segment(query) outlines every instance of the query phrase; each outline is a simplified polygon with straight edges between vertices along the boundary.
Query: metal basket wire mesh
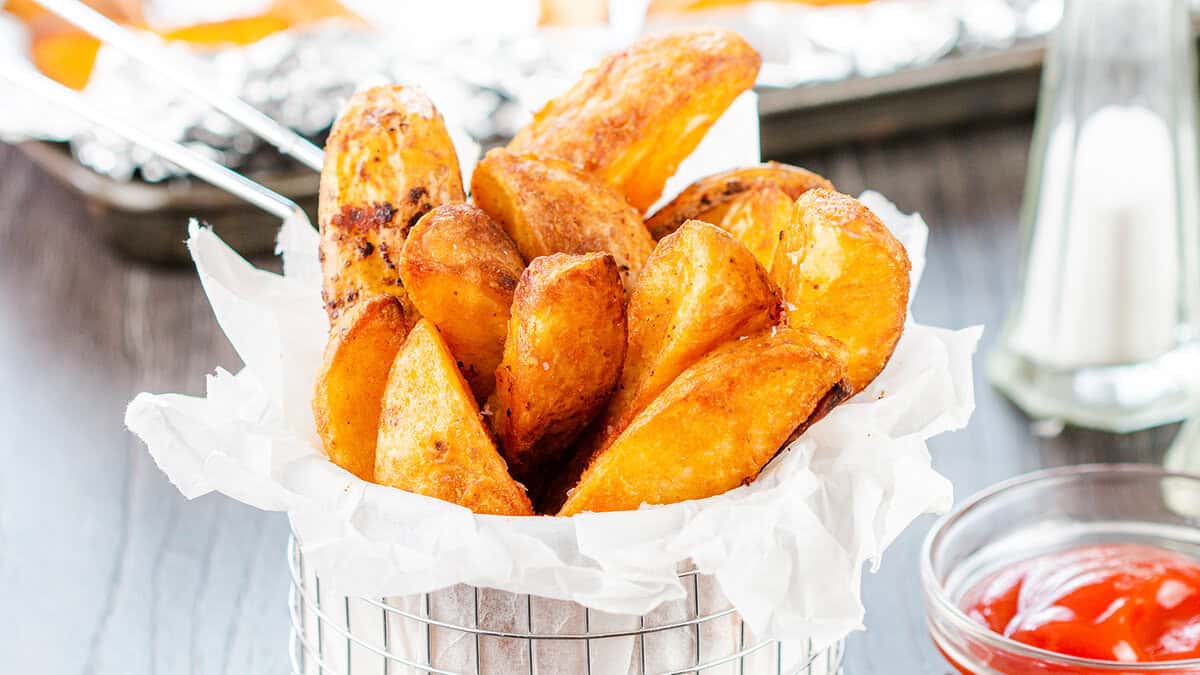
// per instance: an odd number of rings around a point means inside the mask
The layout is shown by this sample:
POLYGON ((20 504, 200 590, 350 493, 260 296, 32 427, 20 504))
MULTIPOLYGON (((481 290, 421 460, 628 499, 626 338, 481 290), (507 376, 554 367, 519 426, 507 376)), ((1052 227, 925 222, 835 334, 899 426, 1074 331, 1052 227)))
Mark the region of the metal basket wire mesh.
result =
POLYGON ((382 599, 342 596, 321 588, 320 580, 305 564, 294 536, 288 549, 291 584, 289 604, 291 618, 290 655, 294 675, 363 674, 402 675, 581 674, 660 675, 749 675, 770 674, 837 675, 844 655, 842 642, 817 653, 810 642, 796 644, 756 639, 717 588, 715 580, 690 570, 679 573, 689 596, 642 616, 612 615, 574 603, 469 586, 458 586, 432 593, 382 599))

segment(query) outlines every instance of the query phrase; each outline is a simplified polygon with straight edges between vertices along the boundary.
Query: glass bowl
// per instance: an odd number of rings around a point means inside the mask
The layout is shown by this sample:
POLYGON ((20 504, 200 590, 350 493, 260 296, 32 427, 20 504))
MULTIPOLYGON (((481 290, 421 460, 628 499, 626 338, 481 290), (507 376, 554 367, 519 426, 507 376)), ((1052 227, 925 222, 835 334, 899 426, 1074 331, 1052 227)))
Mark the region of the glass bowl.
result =
POLYGON ((1080 546, 1095 544, 1134 543, 1169 549, 1200 560, 1200 476, 1170 472, 1156 465, 1104 464, 1076 466, 1040 471, 999 483, 971 497, 933 526, 922 547, 921 579, 929 629, 936 647, 960 672, 977 675, 1039 673, 1084 674, 1141 673, 1200 673, 1200 659, 1133 664, 1066 656, 1016 642, 972 621, 958 606, 962 595, 980 580, 1015 562, 1080 546))

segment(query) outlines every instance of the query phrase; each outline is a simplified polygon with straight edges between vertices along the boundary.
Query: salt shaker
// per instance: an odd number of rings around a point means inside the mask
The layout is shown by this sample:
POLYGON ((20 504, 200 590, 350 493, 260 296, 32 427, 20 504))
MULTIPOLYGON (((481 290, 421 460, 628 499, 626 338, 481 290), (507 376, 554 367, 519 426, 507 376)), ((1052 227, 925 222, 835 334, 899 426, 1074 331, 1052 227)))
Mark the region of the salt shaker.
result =
POLYGON ((1059 29, 1051 39, 1044 72, 1021 217, 1024 247, 1017 298, 987 365, 991 381, 1032 417, 1124 433, 1181 419, 1200 407, 1200 231, 1198 212, 1195 61, 1186 0, 1067 0, 1059 29))

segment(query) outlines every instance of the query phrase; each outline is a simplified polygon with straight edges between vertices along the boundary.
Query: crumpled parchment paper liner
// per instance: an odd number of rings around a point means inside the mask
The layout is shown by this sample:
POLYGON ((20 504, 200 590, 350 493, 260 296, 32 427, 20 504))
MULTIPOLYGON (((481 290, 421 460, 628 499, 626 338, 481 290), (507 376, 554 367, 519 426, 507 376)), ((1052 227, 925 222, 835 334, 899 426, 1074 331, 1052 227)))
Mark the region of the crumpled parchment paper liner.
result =
MULTIPOLYGON (((141 393, 129 405, 125 423, 142 438, 169 479, 189 498, 215 490, 258 508, 288 512, 308 565, 320 572, 322 584, 345 594, 373 597, 402 596, 465 584, 578 602, 606 613, 639 615, 688 595, 677 574, 677 563, 688 560, 714 579, 757 637, 812 641, 820 649, 862 626, 861 573, 918 514, 948 509, 953 498, 950 483, 931 468, 927 438, 965 425, 974 406, 970 361, 981 329, 945 330, 910 322, 888 367, 869 388, 835 410, 777 457, 754 483, 708 499, 621 513, 582 514, 571 518, 478 516, 454 504, 363 482, 324 458, 308 403, 329 325, 321 308, 315 233, 306 221, 285 222, 278 240, 286 271, 282 276, 254 268, 205 228, 192 224, 188 244, 218 321, 246 364, 237 375, 220 369, 208 377, 207 397, 141 393)), ((703 173, 757 161, 757 125, 752 104, 732 108, 673 182, 675 191, 703 173)), ((862 196, 907 247, 919 279, 927 229, 919 216, 902 214, 876 192, 862 196)))

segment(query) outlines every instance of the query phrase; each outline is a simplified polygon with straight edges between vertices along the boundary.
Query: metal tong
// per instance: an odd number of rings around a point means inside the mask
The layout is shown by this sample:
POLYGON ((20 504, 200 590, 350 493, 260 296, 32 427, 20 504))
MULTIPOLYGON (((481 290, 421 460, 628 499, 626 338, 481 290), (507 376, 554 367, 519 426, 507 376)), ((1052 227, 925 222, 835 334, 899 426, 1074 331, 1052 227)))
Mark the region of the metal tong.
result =
POLYGON ((299 216, 307 220, 307 215, 295 202, 228 168, 198 154, 177 143, 152 136, 98 109, 80 94, 44 76, 22 68, 0 66, 0 79, 15 85, 46 102, 70 111, 97 126, 113 133, 179 166, 188 172, 213 185, 229 192, 282 219, 299 216))
MULTIPOLYGON (((113 46, 144 66, 238 122, 284 154, 294 157, 304 165, 319 172, 325 159, 323 151, 300 135, 265 115, 239 98, 215 92, 194 75, 176 68, 157 45, 117 24, 79 0, 39 0, 40 5, 103 42, 113 46)), ((47 102, 68 110, 86 120, 177 165, 196 177, 245 200, 282 219, 299 216, 307 222, 307 215, 296 203, 235 171, 189 150, 180 144, 154 137, 96 108, 80 94, 31 70, 0 66, 0 78, 47 102)))
POLYGON ((159 76, 209 104, 274 146, 282 153, 293 157, 306 166, 319 172, 323 164, 324 153, 321 149, 290 129, 280 124, 237 97, 215 92, 196 76, 173 65, 176 60, 149 36, 135 33, 121 26, 79 0, 38 0, 38 4, 106 44, 111 45, 159 76))

